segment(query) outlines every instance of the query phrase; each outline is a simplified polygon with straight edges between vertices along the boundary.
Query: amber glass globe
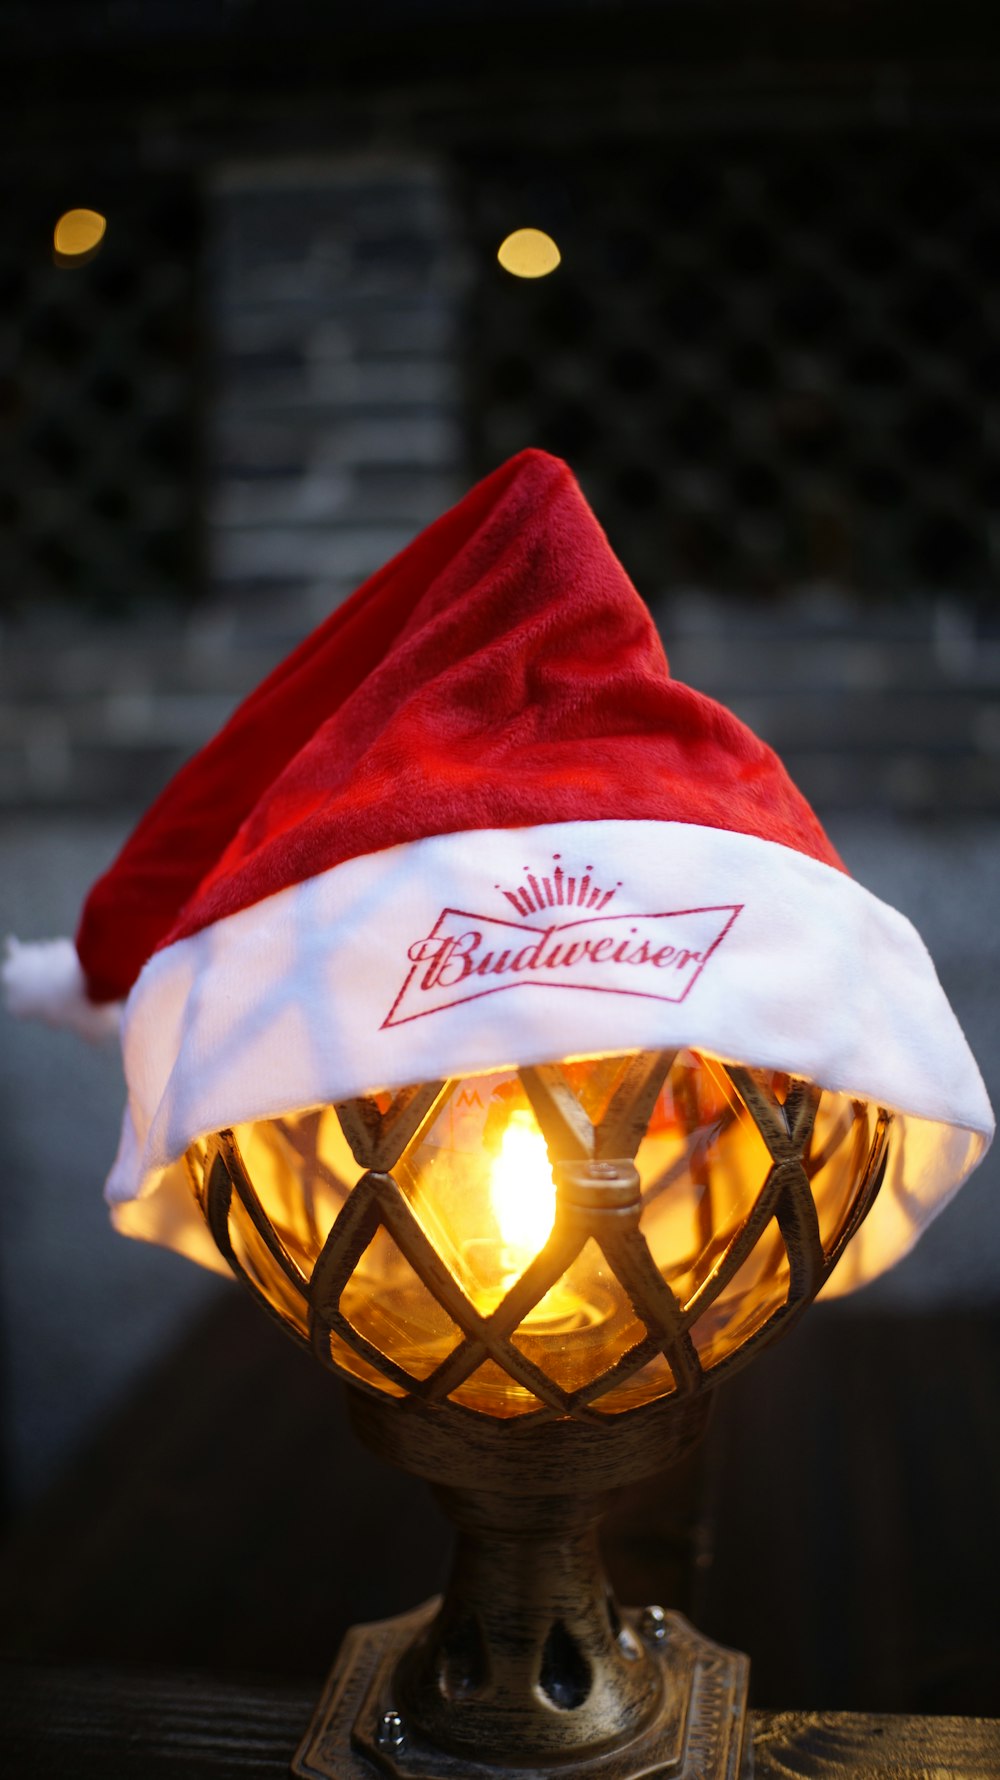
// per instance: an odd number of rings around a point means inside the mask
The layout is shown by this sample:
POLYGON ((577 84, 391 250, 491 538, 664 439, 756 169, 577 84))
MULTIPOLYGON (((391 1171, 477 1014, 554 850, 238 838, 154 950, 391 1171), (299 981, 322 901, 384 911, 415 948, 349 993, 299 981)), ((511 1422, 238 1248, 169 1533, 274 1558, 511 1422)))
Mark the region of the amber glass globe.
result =
POLYGON ((367 1106, 370 1128, 406 1098, 387 1094, 238 1127, 189 1151, 192 1183, 226 1257, 294 1334, 311 1342, 327 1363, 367 1390, 398 1397, 440 1382, 449 1402, 490 1417, 521 1417, 554 1406, 612 1417, 676 1391, 676 1345, 681 1340, 703 1380, 723 1369, 803 1291, 792 1272, 804 1215, 814 1256, 808 1296, 814 1295, 877 1189, 887 1152, 890 1117, 876 1106, 774 1072, 744 1071, 688 1049, 664 1058, 627 1147, 639 1178, 628 1251, 606 1239, 607 1218, 589 1234, 578 1208, 562 1206, 557 1148, 540 1123, 539 1079, 596 1133, 593 1154, 602 1156, 601 1130, 632 1079, 649 1080, 658 1059, 645 1053, 569 1062, 543 1072, 522 1070, 466 1077, 420 1090, 427 1108, 391 1165, 369 1172, 358 1158, 357 1108, 367 1106), (632 1256, 639 1239, 666 1287, 675 1347, 657 1338, 632 1256), (470 1370, 452 1362, 485 1328, 492 1350, 470 1370), (212 1202, 212 1170, 228 1170, 224 1207, 212 1202), (316 1283, 321 1274, 326 1311, 316 1324, 316 1283))

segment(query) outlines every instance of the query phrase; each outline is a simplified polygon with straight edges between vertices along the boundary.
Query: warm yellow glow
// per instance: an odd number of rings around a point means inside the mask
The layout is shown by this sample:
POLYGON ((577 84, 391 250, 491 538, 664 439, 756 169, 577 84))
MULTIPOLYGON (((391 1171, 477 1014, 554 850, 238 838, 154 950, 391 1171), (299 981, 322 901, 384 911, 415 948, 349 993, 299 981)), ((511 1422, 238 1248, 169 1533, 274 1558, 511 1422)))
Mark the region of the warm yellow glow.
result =
POLYGON ((543 277, 553 272, 561 263, 561 254, 554 240, 543 231, 533 228, 521 228, 507 236, 498 250, 498 261, 505 270, 517 277, 530 279, 543 277))
MULTIPOLYGON (((577 1248, 572 1214, 557 1225, 557 1196, 544 1138, 521 1078, 509 1070, 457 1082, 391 1172, 409 1215, 478 1316, 491 1318, 544 1250, 553 1282, 510 1333, 511 1347, 563 1390, 575 1392, 618 1366, 647 1333, 597 1234, 577 1248)), ((787 1300, 789 1259, 773 1217, 728 1282, 715 1292, 711 1282, 769 1179, 773 1158, 725 1067, 708 1055, 681 1051, 651 1110, 636 1158, 642 1193, 640 1230, 679 1307, 696 1311, 691 1338, 706 1369, 726 1361, 787 1300)), ((350 1148, 334 1107, 236 1127, 235 1138, 260 1205, 290 1262, 308 1279, 363 1170, 350 1148)), ((407 1241, 405 1221, 395 1230, 382 1222, 358 1258, 339 1298, 340 1313, 350 1327, 413 1379, 424 1380, 462 1343, 463 1331, 407 1241)), ((822 1094, 805 1159, 824 1249, 831 1254, 851 1216, 873 1141, 878 1109, 845 1095, 822 1094)), ((283 1319, 302 1337, 310 1334, 307 1298, 269 1250, 248 1208, 234 1194, 228 1226, 238 1262, 283 1319)), ((541 1399, 491 1357, 453 1387, 451 1401, 489 1415, 509 1417, 539 1410, 541 1399)), ((600 1123, 619 1088, 631 1058, 612 1056, 564 1064, 564 1078, 590 1120, 600 1123)), ((662 1353, 621 1378, 600 1401, 600 1413, 617 1413, 666 1395, 676 1384, 662 1353)), ((399 1396, 405 1388, 333 1329, 329 1345, 334 1364, 367 1386, 399 1396)), ((178 1229, 150 1229, 148 1197, 117 1213, 119 1227, 185 1247, 178 1229)), ((194 1144, 182 1190, 205 1210, 205 1150, 194 1144)), ((772 1075, 766 1089, 782 1100, 790 1078, 772 1075)), ((875 1272, 883 1260, 874 1235, 864 1262, 875 1272)), ((892 1127, 902 1157, 903 1120, 892 1127)), ((927 1128, 928 1143, 940 1140, 940 1128, 927 1128)), ((892 1195, 896 1180, 891 1161, 887 1187, 892 1195)))
POLYGON ((513 1111, 502 1137, 500 1149, 491 1169, 490 1200, 509 1271, 517 1276, 541 1249, 550 1235, 555 1217, 556 1193, 544 1139, 530 1112, 518 1109, 513 1111))
POLYGON ((107 225, 106 218, 98 212, 85 208, 74 208, 64 213, 56 223, 53 236, 53 243, 56 253, 65 258, 77 258, 90 253, 99 245, 105 234, 107 225))

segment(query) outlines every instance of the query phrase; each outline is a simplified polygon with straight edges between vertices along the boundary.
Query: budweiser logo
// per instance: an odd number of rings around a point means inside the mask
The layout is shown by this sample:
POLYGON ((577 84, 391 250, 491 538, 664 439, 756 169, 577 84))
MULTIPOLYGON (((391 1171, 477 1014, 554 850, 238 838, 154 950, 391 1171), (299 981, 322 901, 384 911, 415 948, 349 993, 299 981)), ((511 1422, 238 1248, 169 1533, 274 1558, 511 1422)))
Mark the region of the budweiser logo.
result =
POLYGON ((560 855, 555 853, 553 867, 549 872, 535 871, 525 866, 525 883, 514 889, 495 886, 520 915, 524 916, 553 907, 572 906, 602 910, 610 903, 621 884, 620 880, 612 889, 606 889, 594 881, 592 865, 585 866, 582 873, 565 872, 560 862, 560 855))
POLYGON ((406 953, 410 968, 382 1027, 395 1026, 489 994, 528 987, 587 990, 641 996, 674 1003, 684 1000, 738 916, 741 904, 640 913, 602 913, 622 885, 610 889, 594 884, 589 866, 581 872, 564 872, 558 867, 546 874, 526 869, 526 884, 514 891, 496 887, 517 910, 518 920, 445 907, 428 934, 411 943, 406 953), (573 910, 569 918, 528 921, 528 914, 548 914, 573 910))

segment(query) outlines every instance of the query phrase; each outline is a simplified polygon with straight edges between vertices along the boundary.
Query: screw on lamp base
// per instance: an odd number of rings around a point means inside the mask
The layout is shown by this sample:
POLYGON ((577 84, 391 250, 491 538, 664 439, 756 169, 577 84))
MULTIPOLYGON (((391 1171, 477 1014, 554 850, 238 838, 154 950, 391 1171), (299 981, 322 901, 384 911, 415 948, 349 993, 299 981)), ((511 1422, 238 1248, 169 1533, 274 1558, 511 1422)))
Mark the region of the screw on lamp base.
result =
POLYGON ((622 1611, 622 1632, 639 1643, 657 1670, 656 1709, 638 1733, 622 1744, 529 1763, 512 1762, 510 1744, 483 1745, 477 1758, 440 1748, 409 1723, 396 1701, 397 1676, 409 1650, 427 1636, 440 1613, 441 1601, 432 1600, 410 1613, 377 1624, 357 1626, 349 1631, 291 1771, 302 1780, 459 1780, 541 1780, 570 1772, 579 1780, 752 1780, 752 1755, 747 1729, 748 1659, 701 1638, 680 1615, 656 1609, 622 1611), (652 1624, 656 1642, 642 1635, 652 1624))

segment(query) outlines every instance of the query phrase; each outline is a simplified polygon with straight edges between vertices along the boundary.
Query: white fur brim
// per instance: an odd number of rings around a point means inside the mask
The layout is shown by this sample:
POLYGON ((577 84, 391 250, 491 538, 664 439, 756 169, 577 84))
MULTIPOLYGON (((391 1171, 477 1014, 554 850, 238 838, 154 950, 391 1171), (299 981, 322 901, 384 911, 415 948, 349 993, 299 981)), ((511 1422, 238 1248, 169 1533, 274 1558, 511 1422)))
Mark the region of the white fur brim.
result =
POLYGON ((207 1247, 201 1214, 177 1164, 190 1140, 229 1125, 277 1116, 377 1089, 565 1057, 679 1046, 807 1077, 826 1088, 875 1102, 901 1115, 886 1184, 845 1268, 843 1284, 859 1284, 903 1255, 983 1153, 994 1127, 982 1079, 920 939, 908 922, 844 874, 786 847, 738 833, 690 824, 607 821, 436 836, 349 861, 169 945, 147 963, 125 1008, 123 1042, 129 1097, 122 1146, 107 1189, 124 1228, 178 1245, 178 1218, 191 1225, 190 1240, 207 1247))
POLYGON ((20 1018, 39 1020, 55 1028, 69 1030, 92 1043, 104 1042, 117 1036, 120 1029, 122 1003, 97 1004, 89 999, 84 975, 74 944, 67 938, 25 944, 10 936, 6 942, 6 953, 0 972, 6 1003, 11 1013, 20 1018))

